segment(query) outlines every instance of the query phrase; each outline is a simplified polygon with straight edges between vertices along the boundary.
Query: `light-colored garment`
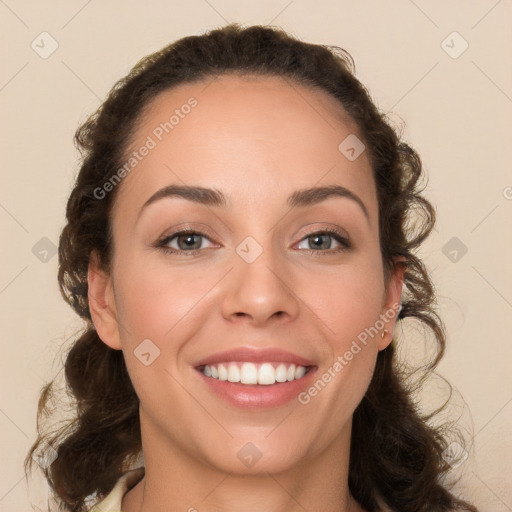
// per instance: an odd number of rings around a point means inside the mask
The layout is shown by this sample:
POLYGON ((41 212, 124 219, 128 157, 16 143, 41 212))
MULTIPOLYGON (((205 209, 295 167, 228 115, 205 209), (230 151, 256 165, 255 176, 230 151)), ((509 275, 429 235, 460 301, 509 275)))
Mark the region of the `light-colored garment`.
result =
POLYGON ((122 500, 125 494, 139 482, 144 475, 144 467, 130 470, 126 472, 119 478, 111 492, 100 502, 91 508, 88 512, 121 512, 121 508, 122 500))

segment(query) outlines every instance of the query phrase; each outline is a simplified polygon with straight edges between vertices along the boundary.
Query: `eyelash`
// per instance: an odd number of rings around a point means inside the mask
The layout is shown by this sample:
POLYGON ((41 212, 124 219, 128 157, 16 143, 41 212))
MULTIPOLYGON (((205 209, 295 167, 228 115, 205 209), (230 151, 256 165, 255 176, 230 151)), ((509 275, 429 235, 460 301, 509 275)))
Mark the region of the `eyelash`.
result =
MULTIPOLYGON (((299 251, 307 252, 315 256, 323 256, 346 251, 352 248, 351 242, 340 232, 331 228, 330 230, 321 230, 312 232, 305 235, 299 242, 316 235, 328 235, 333 237, 336 241, 340 243, 342 247, 337 249, 320 250, 306 249, 299 249, 299 251)), ((206 238, 211 241, 208 235, 199 231, 188 229, 184 229, 175 232, 158 241, 154 246, 166 253, 175 254, 181 254, 189 256, 193 256, 206 249, 196 249, 188 251, 171 248, 167 246, 168 243, 179 235, 198 235, 206 238)))

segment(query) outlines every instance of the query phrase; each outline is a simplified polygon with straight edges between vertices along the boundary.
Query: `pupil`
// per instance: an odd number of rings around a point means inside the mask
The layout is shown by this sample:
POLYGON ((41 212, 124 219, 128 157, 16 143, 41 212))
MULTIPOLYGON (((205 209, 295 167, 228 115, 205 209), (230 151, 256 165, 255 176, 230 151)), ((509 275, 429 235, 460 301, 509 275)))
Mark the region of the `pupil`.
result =
POLYGON ((330 245, 328 240, 329 236, 327 235, 315 235, 311 238, 315 241, 313 243, 318 247, 329 248, 329 244, 330 245), (325 241, 324 243, 321 242, 322 238, 326 240, 325 241), (320 241, 320 243, 317 242, 320 241))
POLYGON ((185 246, 188 248, 193 247, 191 246, 197 245, 197 242, 194 242, 194 238, 198 235, 192 234, 186 234, 188 235, 183 235, 183 238, 185 246))

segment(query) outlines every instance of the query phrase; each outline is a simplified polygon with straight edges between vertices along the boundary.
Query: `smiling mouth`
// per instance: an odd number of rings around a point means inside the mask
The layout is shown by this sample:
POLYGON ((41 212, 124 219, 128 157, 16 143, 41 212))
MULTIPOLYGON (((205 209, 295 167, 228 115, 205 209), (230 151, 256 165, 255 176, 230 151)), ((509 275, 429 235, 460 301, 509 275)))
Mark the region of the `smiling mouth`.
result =
POLYGON ((212 378, 217 380, 248 385, 256 385, 265 386, 298 380, 304 377, 314 366, 304 366, 281 362, 267 362, 259 363, 230 361, 224 363, 208 364, 197 367, 197 370, 207 377, 212 378))

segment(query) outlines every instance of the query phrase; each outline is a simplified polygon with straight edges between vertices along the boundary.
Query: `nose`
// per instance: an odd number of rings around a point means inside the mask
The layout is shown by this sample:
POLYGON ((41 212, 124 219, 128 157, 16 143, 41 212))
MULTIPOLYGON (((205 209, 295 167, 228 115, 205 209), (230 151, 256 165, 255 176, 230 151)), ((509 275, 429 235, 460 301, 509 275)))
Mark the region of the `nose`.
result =
POLYGON ((222 315, 231 322, 245 322, 257 326, 262 326, 271 321, 286 323, 295 318, 299 313, 300 300, 293 289, 293 277, 290 271, 285 269, 283 262, 278 266, 276 260, 267 256, 266 250, 255 261, 249 263, 236 256, 235 267, 230 274, 230 279, 226 284, 227 290, 222 303, 222 315))

